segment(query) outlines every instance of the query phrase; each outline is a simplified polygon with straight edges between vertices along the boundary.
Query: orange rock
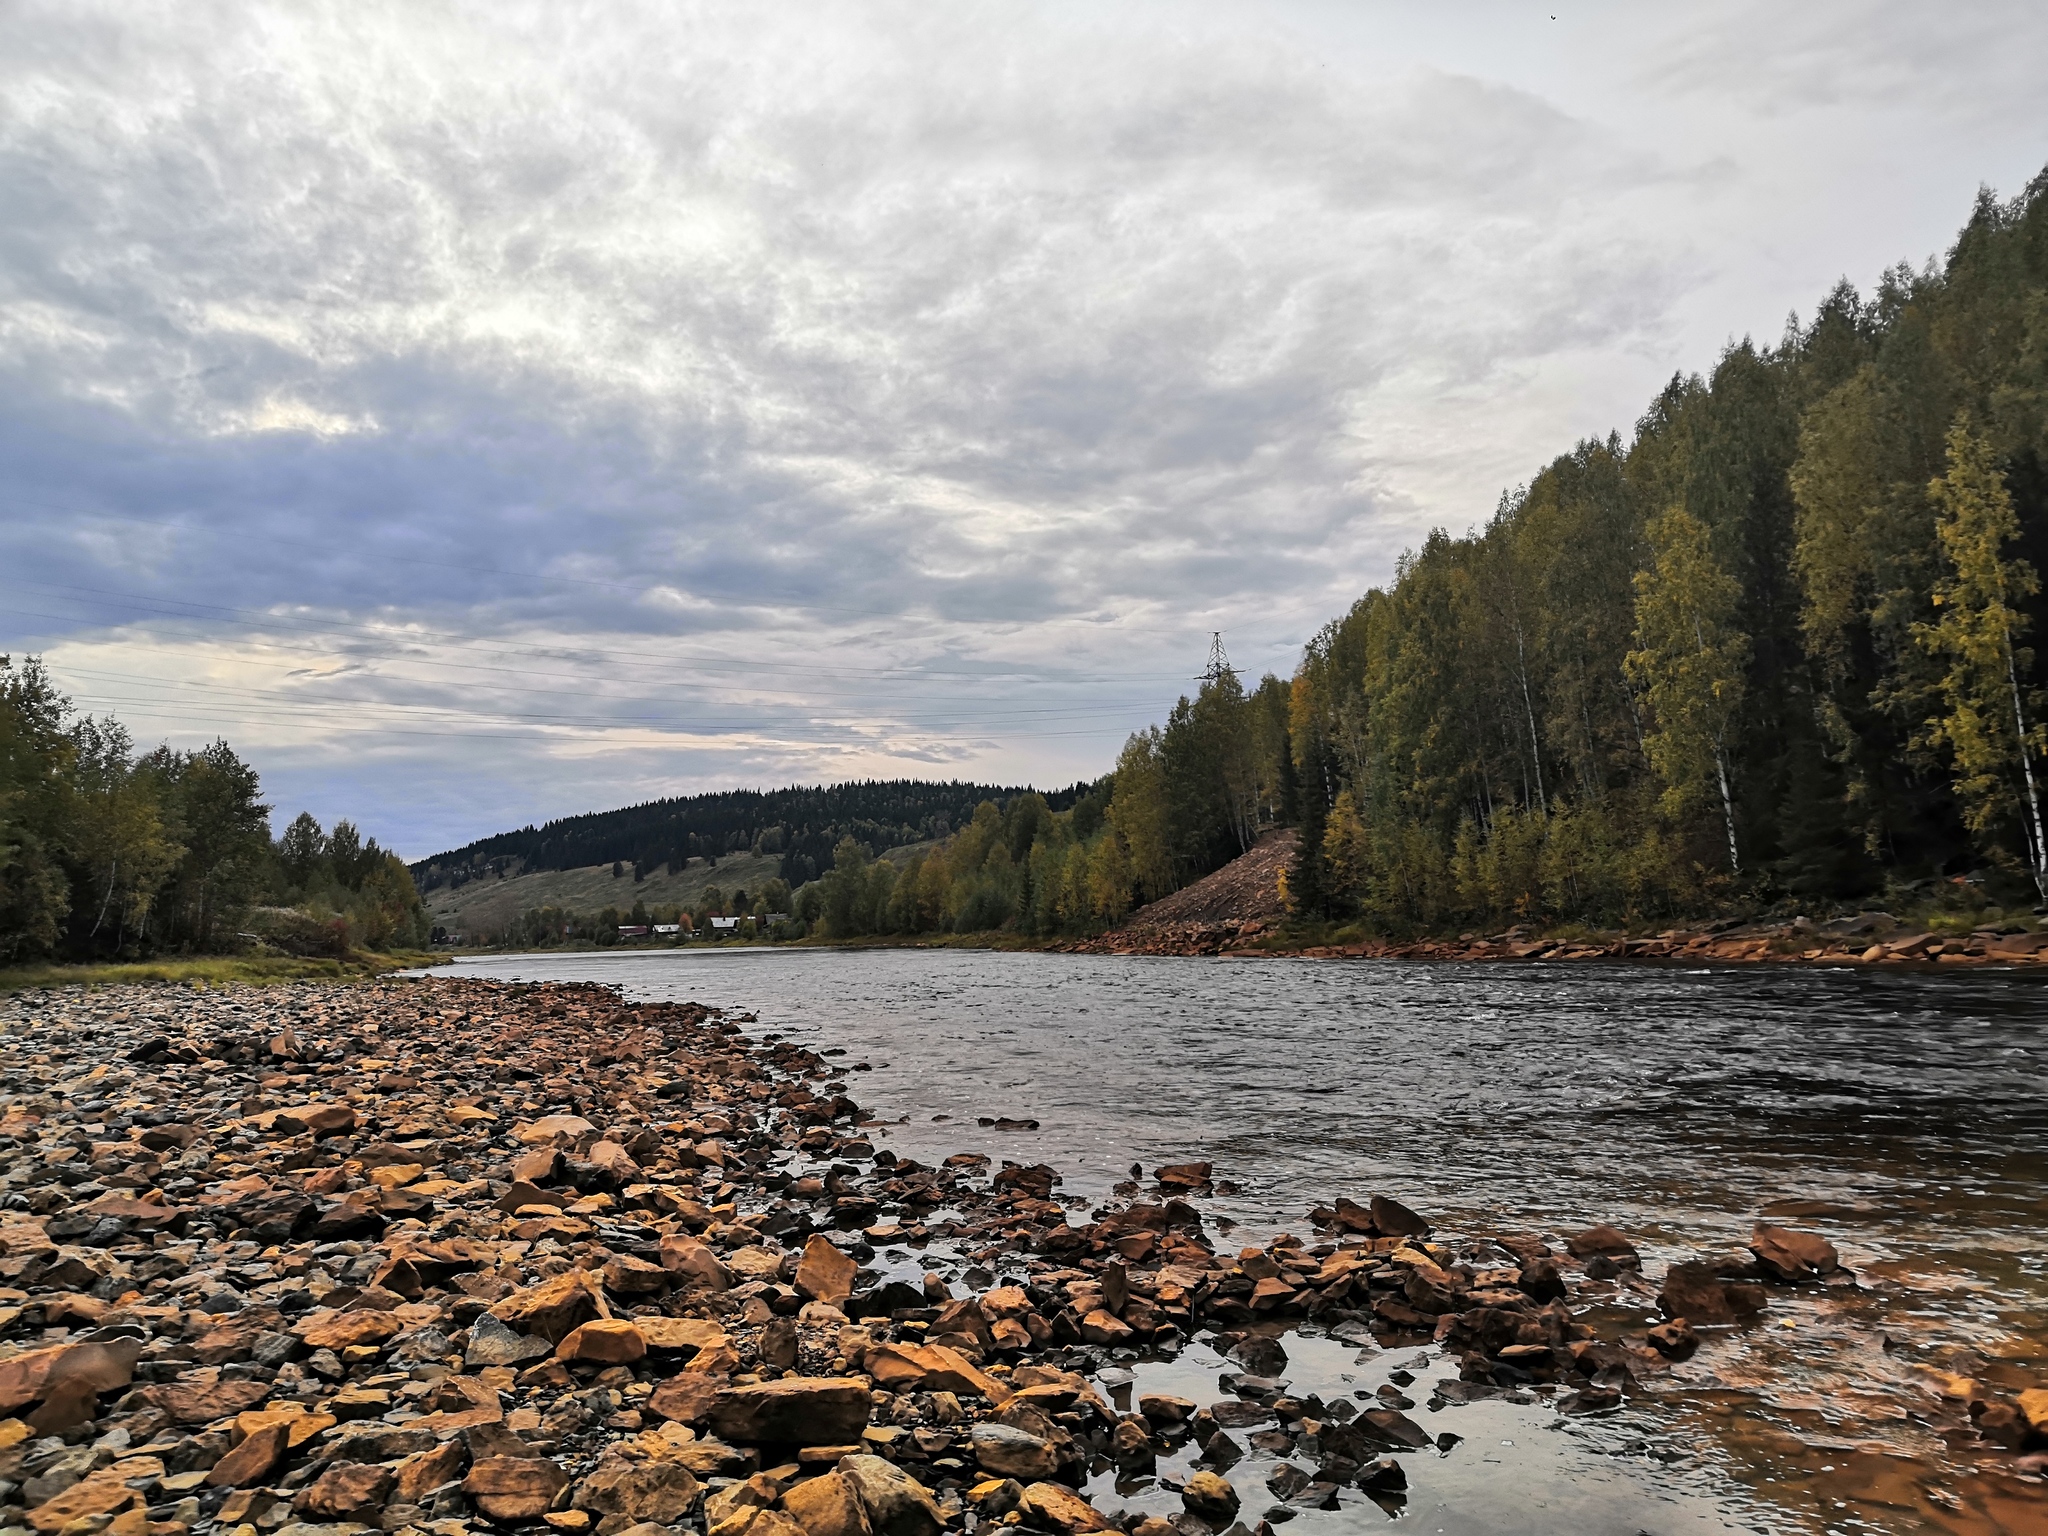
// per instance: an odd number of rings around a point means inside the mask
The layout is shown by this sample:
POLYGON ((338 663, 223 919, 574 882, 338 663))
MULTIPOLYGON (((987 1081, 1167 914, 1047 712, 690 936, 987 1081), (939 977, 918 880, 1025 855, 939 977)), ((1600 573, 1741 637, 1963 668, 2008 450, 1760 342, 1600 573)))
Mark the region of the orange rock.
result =
POLYGON ((705 1422, 717 1400, 728 1384, 725 1376, 698 1372, 683 1372, 661 1383, 647 1402, 647 1409, 662 1418, 694 1427, 705 1422))
POLYGON ((964 1354, 948 1346, 889 1344, 869 1349, 862 1364, 878 1386, 891 1391, 947 1391, 985 1396, 998 1405, 1008 1400, 1012 1391, 978 1369, 964 1354))
POLYGON ((722 1326, 714 1320, 697 1318, 641 1317, 633 1320, 651 1351, 702 1351, 720 1348, 727 1344, 727 1336, 722 1326))
POLYGON ((75 1520, 117 1514, 141 1504, 141 1496, 127 1485, 128 1481, 163 1476, 163 1463, 155 1457, 135 1457, 99 1470, 27 1513, 28 1524, 40 1533, 55 1533, 75 1520))
POLYGON ((835 1305, 851 1296, 858 1266, 855 1260, 842 1252, 821 1233, 814 1233, 809 1238, 797 1268, 794 1281, 796 1289, 806 1297, 835 1305))
POLYGON ((343 1463, 330 1468, 300 1492, 292 1505, 296 1513, 315 1521, 343 1521, 372 1520, 388 1499, 395 1482, 393 1471, 386 1467, 363 1463, 343 1463))
POLYGON ((311 1313, 294 1326, 293 1331, 309 1348, 339 1350, 356 1345, 382 1344, 406 1329, 404 1323, 391 1313, 371 1310, 343 1312, 329 1309, 311 1313))
POLYGON ((647 1352, 646 1340, 634 1323, 624 1320, 596 1320, 579 1325, 561 1340, 555 1352, 556 1358, 567 1362, 609 1365, 629 1364, 644 1357, 647 1352))
POLYGON ((583 1323, 608 1314, 596 1277, 578 1268, 517 1292, 490 1308, 491 1314, 518 1332, 530 1333, 557 1344, 583 1323))
POLYGON ((502 1522, 528 1521, 540 1518, 552 1504, 556 1495, 568 1482, 567 1474, 553 1461, 545 1458, 495 1456, 477 1460, 463 1482, 463 1490, 489 1519, 502 1522))
POLYGON ((210 1469, 205 1480, 208 1486, 237 1488, 256 1486, 266 1482, 285 1457, 289 1444, 289 1429, 282 1420, 261 1427, 248 1434, 210 1469))
POLYGON ((68 1383, 81 1383, 95 1393, 113 1391, 130 1385, 142 1342, 124 1339, 103 1343, 63 1344, 26 1352, 0 1362, 0 1415, 11 1414, 45 1397, 52 1389, 68 1383))

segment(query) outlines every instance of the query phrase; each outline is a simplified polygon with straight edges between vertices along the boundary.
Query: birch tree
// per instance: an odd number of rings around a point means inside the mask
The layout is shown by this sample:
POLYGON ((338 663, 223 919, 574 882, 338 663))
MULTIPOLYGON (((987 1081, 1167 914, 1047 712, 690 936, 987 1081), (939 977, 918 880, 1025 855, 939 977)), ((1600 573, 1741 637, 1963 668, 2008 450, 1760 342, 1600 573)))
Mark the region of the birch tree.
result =
POLYGON ((1635 576, 1636 606, 1635 645, 1623 662, 1629 678, 1644 690, 1653 723, 1644 745, 1663 786, 1662 801, 1666 814, 1680 818, 1717 793, 1725 828, 1730 870, 1741 872, 1731 778, 1731 740, 1742 697, 1750 640, 1733 624, 1740 588, 1715 558, 1705 525, 1678 506, 1648 524, 1653 563, 1635 576))
POLYGON ((2005 815, 2018 810, 2036 889, 2048 900, 2048 864, 2034 763, 2043 748, 2043 732, 2031 716, 2023 675, 2031 669, 2032 655, 2015 643, 2025 624, 2015 605, 2038 593, 2039 578, 2027 561, 2005 558, 2004 550, 2021 532, 2013 504, 1988 442, 1960 418, 1947 436, 1947 472, 1929 487, 1939 511, 1937 530, 1944 568, 1932 595, 1935 620, 1913 627, 1916 641, 1945 664, 1940 687, 1942 707, 1926 724, 1926 739, 1950 752, 1956 792, 1969 828, 1988 841, 2005 815))

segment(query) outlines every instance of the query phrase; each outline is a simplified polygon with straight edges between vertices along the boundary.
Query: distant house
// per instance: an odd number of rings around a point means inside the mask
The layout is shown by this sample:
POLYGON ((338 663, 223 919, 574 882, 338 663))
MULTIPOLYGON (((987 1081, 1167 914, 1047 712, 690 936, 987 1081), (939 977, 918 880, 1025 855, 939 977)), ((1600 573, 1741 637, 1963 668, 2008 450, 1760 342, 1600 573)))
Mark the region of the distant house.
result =
POLYGON ((715 916, 710 919, 714 931, 735 932, 741 919, 735 917, 721 917, 715 916))
POLYGON ((644 925, 619 925, 618 930, 618 936, 623 939, 645 937, 649 932, 649 928, 644 925))
POLYGON ((661 936, 672 936, 680 934, 682 930, 680 923, 664 924, 657 923, 652 926, 652 933, 661 936))

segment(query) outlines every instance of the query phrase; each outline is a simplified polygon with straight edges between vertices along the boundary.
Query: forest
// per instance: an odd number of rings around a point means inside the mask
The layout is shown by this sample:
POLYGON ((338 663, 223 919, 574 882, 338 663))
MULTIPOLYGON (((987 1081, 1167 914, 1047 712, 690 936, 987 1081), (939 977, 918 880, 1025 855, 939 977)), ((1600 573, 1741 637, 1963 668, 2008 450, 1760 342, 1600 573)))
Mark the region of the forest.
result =
MULTIPOLYGON (((968 823, 983 800, 1003 803, 1025 791, 962 783, 895 780, 757 791, 739 790, 669 798, 611 811, 588 813, 486 838, 415 863, 411 868, 422 891, 515 873, 624 863, 641 876, 664 865, 680 869, 690 858, 716 859, 740 851, 779 856, 781 879, 796 886, 831 868, 835 846, 846 836, 876 850, 945 838, 968 823)), ((1055 804, 1066 804, 1079 793, 1080 787, 1051 796, 1055 804)))
POLYGON ((1287 896, 1300 920, 1409 932, 1529 921, 1621 925, 1719 913, 1959 895, 1982 907, 2048 903, 2048 849, 2041 804, 2048 738, 2035 636, 2048 612, 2038 575, 2048 555, 2048 171, 2010 202, 1983 192, 1945 261, 1890 269, 1868 296, 1843 282, 1772 342, 1730 344, 1709 374, 1673 377, 1628 435, 1581 442, 1506 494, 1488 524, 1459 538, 1438 530, 1309 644, 1293 677, 1246 687, 1225 670, 1126 745, 1113 774, 1060 810, 1023 797, 982 807, 953 842, 900 869, 846 838, 822 879, 797 894, 798 914, 832 935, 1008 927, 1031 934, 1089 931, 1221 865, 1275 824, 1301 830, 1287 896))
POLYGON ((257 773, 222 740, 192 752, 162 747, 140 754, 119 721, 77 714, 38 661, 0 656, 0 965, 44 957, 90 960, 265 950, 342 957, 357 949, 419 948, 428 938, 424 909, 405 864, 343 820, 329 832, 303 813, 274 841, 257 773))

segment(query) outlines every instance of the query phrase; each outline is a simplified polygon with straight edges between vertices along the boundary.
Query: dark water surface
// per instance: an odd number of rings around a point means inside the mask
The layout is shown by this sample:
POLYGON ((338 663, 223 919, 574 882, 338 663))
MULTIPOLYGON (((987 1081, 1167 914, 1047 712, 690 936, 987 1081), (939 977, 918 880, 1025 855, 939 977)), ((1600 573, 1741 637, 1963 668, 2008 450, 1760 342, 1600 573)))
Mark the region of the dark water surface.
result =
MULTIPOLYGON (((926 1158, 969 1149, 1060 1169, 1064 1194, 1091 1205, 1136 1163, 1207 1159, 1235 1189, 1205 1203, 1236 1244, 1306 1227, 1307 1208, 1337 1195, 1395 1194, 1452 1234, 1521 1231, 1551 1238, 1601 1220, 1631 1233, 1655 1276, 1664 1260, 1740 1245, 1762 1213, 1829 1236, 1864 1282, 1858 1290, 1778 1297, 1761 1323, 1716 1340, 1619 1416, 1568 1422, 1532 1408, 1475 1404, 1437 1416, 1469 1440, 1418 1483, 1403 1522, 1435 1530, 2048 1530, 2042 1484, 1979 1452, 1937 1395, 1943 1371, 2011 1390, 2048 1382, 2048 994, 2028 976, 1803 969, 1130 958, 953 951, 691 951, 515 956, 461 962, 459 974, 606 982, 633 998, 689 999, 756 1012, 749 1034, 782 1034, 872 1064, 851 1085, 903 1154, 926 1158), (982 1117, 1035 1117, 1036 1133, 978 1128, 982 1117)), ((1654 1321, 1654 1288, 1621 1288, 1604 1310, 1618 1324, 1654 1321)), ((1290 1353, 1328 1373, 1331 1341, 1289 1338, 1290 1353)), ((1363 1389, 1409 1358, 1389 1354, 1352 1368, 1363 1389)), ((1196 1350, 1149 1372, 1198 1370, 1196 1350)), ((1305 1536, 1341 1516, 1317 1514, 1294 1525, 1305 1536)), ((1456 1375, 1440 1359, 1417 1376, 1456 1375)))

